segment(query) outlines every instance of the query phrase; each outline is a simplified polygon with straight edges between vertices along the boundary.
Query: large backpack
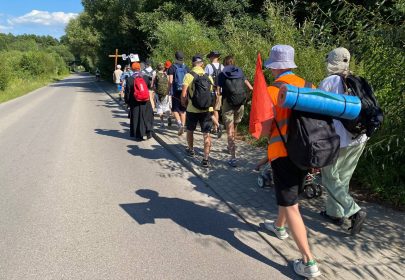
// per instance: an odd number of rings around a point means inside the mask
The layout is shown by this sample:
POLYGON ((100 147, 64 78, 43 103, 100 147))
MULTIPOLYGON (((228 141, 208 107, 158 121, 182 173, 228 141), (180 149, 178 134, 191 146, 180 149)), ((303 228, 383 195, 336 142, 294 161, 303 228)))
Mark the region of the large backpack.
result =
POLYGON ((247 98, 247 95, 245 86, 245 82, 244 78, 231 79, 225 77, 224 86, 223 84, 222 90, 222 94, 226 99, 229 104, 230 105, 234 107, 238 107, 242 105, 246 102, 247 98))
POLYGON ((183 63, 183 65, 174 64, 175 69, 173 85, 173 89, 177 91, 181 91, 182 89, 184 77, 185 76, 187 72, 186 67, 183 63))
MULTIPOLYGON (((333 118, 329 116, 295 110, 293 106, 288 123, 287 136, 287 140, 282 136, 281 131, 276 121, 275 124, 288 153, 288 156, 293 163, 302 170, 306 170, 312 168, 321 168, 332 164, 337 160, 340 147, 340 137, 336 134, 333 118)), ((305 87, 312 87, 311 83, 305 82, 305 87)), ((283 83, 274 83, 273 86, 280 87, 283 83)))
POLYGON ((168 93, 168 78, 166 74, 164 73, 157 72, 156 75, 155 82, 155 86, 156 92, 160 99, 161 99, 167 95, 168 93))
POLYGON ((146 83, 143 77, 141 76, 135 76, 134 79, 134 97, 136 101, 141 102, 145 102, 150 100, 150 97, 148 88, 146 83))
POLYGON ((343 85, 347 94, 359 97, 361 101, 361 110, 359 116, 353 120, 349 120, 343 119, 340 120, 344 126, 355 138, 360 135, 365 133, 369 137, 382 125, 383 119, 383 112, 376 99, 372 88, 364 78, 352 75, 345 76, 341 75, 343 85))
POLYGON ((151 85, 153 77, 153 71, 154 70, 148 71, 146 68, 141 71, 146 82, 148 88, 151 88, 151 85))
POLYGON ((212 106, 213 102, 213 95, 211 89, 212 84, 209 78, 209 74, 199 75, 194 72, 189 73, 194 77, 193 82, 194 87, 193 92, 191 99, 192 105, 196 108, 201 110, 205 110, 212 106))
POLYGON ((213 70, 212 74, 211 76, 214 82, 214 86, 218 86, 218 77, 219 75, 222 71, 221 66, 222 66, 220 63, 219 68, 217 68, 213 65, 215 64, 210 64, 213 70))

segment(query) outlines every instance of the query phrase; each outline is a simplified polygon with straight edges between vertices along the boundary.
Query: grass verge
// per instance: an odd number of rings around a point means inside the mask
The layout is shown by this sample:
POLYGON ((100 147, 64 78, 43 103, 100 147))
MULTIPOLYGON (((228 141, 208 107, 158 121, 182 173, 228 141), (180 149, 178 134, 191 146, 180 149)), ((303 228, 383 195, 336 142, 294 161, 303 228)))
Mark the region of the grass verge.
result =
POLYGON ((55 82, 65 78, 68 74, 64 75, 51 77, 37 77, 34 79, 27 79, 17 78, 10 82, 8 86, 4 91, 0 91, 0 103, 2 103, 24 95, 37 89, 47 85, 53 82, 55 82))

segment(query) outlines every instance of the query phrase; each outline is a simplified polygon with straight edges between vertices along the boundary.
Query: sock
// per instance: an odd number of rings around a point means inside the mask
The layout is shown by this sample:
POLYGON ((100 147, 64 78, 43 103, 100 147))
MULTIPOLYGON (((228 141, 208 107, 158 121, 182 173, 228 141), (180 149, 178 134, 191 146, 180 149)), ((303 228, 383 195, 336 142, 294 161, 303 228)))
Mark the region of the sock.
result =
POLYGON ((177 124, 180 128, 182 125, 183 124, 179 121, 177 121, 177 124))
POLYGON ((284 231, 285 229, 285 227, 284 226, 280 227, 278 227, 275 225, 274 225, 277 230, 280 231, 284 231))
POLYGON ((309 260, 305 265, 307 266, 311 266, 316 265, 316 261, 314 260, 309 260))

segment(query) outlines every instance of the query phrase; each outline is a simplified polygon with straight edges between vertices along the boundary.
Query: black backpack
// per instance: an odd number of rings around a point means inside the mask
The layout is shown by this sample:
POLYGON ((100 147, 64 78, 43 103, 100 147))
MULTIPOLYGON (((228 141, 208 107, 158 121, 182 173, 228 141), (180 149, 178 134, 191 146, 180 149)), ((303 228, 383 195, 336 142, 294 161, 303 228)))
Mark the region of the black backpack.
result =
POLYGON ((212 84, 209 78, 209 74, 199 75, 194 72, 190 72, 190 74, 194 77, 193 81, 194 87, 193 93, 191 97, 192 105, 196 108, 201 110, 205 110, 212 106, 213 102, 213 95, 211 89, 212 84))
POLYGON ((148 71, 145 69, 141 71, 143 75, 143 77, 149 89, 151 88, 151 86, 153 75, 153 69, 152 71, 148 71))
MULTIPOLYGON (((340 146, 340 137, 336 133, 333 118, 328 116, 295 110, 293 106, 290 118, 289 119, 287 133, 287 140, 282 136, 281 131, 276 121, 275 124, 286 148, 290 159, 296 166, 303 170, 306 170, 312 168, 321 168, 329 165, 335 162, 338 157, 340 146)), ((312 87, 311 83, 306 82, 304 87, 312 87)), ((272 86, 280 87, 283 83, 276 83, 272 86)))
POLYGON ((214 85, 217 86, 218 86, 218 78, 219 74, 222 72, 221 66, 222 66, 220 63, 219 68, 217 68, 213 65, 215 64, 210 64, 213 70, 213 71, 212 75, 211 75, 214 82, 214 85))
POLYGON ((341 119, 340 120, 344 126, 355 138, 360 135, 365 133, 369 137, 382 125, 383 119, 383 112, 376 99, 372 88, 364 78, 352 75, 345 76, 339 75, 342 79, 342 81, 345 91, 349 95, 356 96, 360 98, 361 102, 361 110, 359 116, 353 120, 341 119))
POLYGON ((224 84, 222 88, 222 94, 226 99, 229 104, 230 105, 234 107, 238 107, 242 105, 246 102, 247 98, 247 93, 245 86, 245 82, 243 78, 232 79, 226 78, 225 79, 224 84))

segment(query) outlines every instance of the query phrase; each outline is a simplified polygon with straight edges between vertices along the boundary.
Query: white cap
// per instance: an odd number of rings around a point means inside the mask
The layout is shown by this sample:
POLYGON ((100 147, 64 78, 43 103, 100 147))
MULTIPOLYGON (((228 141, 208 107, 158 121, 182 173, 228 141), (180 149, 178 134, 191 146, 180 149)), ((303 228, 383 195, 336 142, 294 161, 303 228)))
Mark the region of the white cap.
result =
POLYGON ((269 57, 264 63, 265 68, 278 69, 284 69, 297 68, 297 66, 294 61, 294 52, 295 54, 294 48, 288 45, 277 45, 273 46, 270 52, 269 57))
POLYGON ((117 67, 117 69, 121 69, 121 65, 118 64, 117 67))

